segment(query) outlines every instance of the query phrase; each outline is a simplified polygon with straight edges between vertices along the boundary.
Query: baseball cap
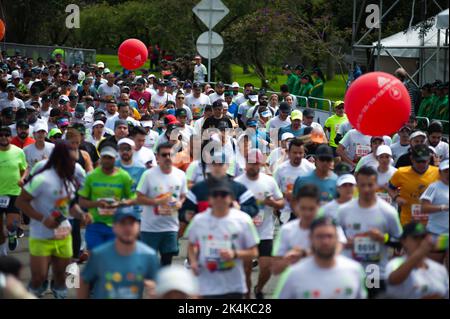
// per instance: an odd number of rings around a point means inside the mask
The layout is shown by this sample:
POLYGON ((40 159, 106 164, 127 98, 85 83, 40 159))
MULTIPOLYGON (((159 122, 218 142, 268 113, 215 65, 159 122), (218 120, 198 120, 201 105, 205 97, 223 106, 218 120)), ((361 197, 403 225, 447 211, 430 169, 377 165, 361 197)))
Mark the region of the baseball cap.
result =
POLYGON ((351 173, 353 169, 348 163, 344 162, 339 162, 339 163, 335 165, 335 167, 334 172, 339 176, 341 176, 347 174, 351 174, 351 173))
POLYGON ((146 80, 145 79, 141 77, 142 78, 138 78, 136 81, 137 84, 140 84, 145 85, 146 84, 146 80))
POLYGON ((6 107, 8 108, 4 108, 1 112, 1 114, 3 117, 7 117, 9 118, 13 117, 14 113, 14 111, 13 107, 6 107))
POLYGON ((409 138, 411 140, 419 136, 422 136, 426 138, 427 136, 424 132, 420 131, 414 131, 416 132, 412 132, 409 138))
POLYGON ((153 74, 151 74, 147 77, 150 78, 155 78, 156 80, 156 76, 153 74))
POLYGON ((34 127, 33 130, 34 132, 45 131, 47 134, 48 132, 48 127, 47 123, 42 121, 38 121, 34 127))
POLYGON ((97 65, 98 68, 105 68, 105 64, 102 62, 98 62, 97 65))
POLYGON ((116 158, 118 154, 116 149, 110 146, 106 146, 102 148, 100 152, 100 156, 109 156, 115 158, 116 158))
POLYGON ((8 84, 6 88, 7 91, 12 90, 16 90, 16 86, 13 84, 8 84))
POLYGON ((411 155, 414 160, 419 161, 429 160, 431 155, 431 152, 428 146, 423 144, 418 144, 420 145, 415 145, 411 150, 411 155))
POLYGON ((29 124, 27 120, 20 119, 22 120, 18 120, 16 124, 16 127, 24 127, 29 128, 29 124))
POLYGON ((20 78, 20 74, 18 70, 15 70, 11 72, 11 75, 12 79, 20 78))
POLYGON ((403 126, 399 129, 399 133, 400 132, 405 130, 408 131, 409 134, 412 130, 408 125, 405 125, 403 126))
POLYGON ((230 183, 225 179, 219 179, 221 180, 217 180, 210 188, 209 196, 215 193, 216 192, 223 192, 229 194, 233 194, 233 192, 230 183))
POLYGON ((183 116, 187 116, 187 113, 185 109, 183 108, 179 108, 181 109, 176 109, 175 111, 175 115, 176 117, 183 116))
POLYGON ((51 129, 48 135, 48 138, 54 137, 54 136, 59 134, 60 135, 62 136, 62 131, 58 128, 54 128, 52 129, 51 129))
POLYGON ((380 140, 384 142, 384 140, 383 136, 372 136, 370 140, 371 145, 374 141, 379 140, 380 140))
POLYGON ((250 127, 257 126, 257 124, 258 124, 256 120, 252 119, 248 119, 246 125, 246 126, 250 127))
POLYGON ((69 120, 66 118, 59 118, 57 121, 57 125, 60 127, 65 127, 69 125, 69 120))
POLYGON ((151 121, 141 121, 141 125, 145 128, 147 127, 152 128, 153 126, 153 122, 151 121))
POLYGON ((234 82, 231 84, 231 88, 239 88, 239 83, 238 82, 234 82))
POLYGON ((284 140, 290 139, 295 137, 292 133, 286 132, 287 133, 283 133, 281 137, 281 141, 286 141, 284 140))
POLYGON ((94 111, 94 116, 99 115, 97 114, 101 114, 106 115, 105 111, 101 109, 99 109, 99 108, 94 111))
POLYGON ((140 217, 136 210, 135 210, 133 206, 125 206, 123 207, 119 207, 113 217, 113 222, 115 223, 119 222, 128 217, 132 217, 133 218, 137 221, 140 221, 140 217))
POLYGON ((318 146, 315 153, 317 158, 326 158, 333 159, 334 157, 333 151, 331 147, 325 144, 323 144, 318 146))
POLYGON ((351 174, 345 174, 340 176, 339 176, 336 182, 337 187, 339 187, 343 185, 348 183, 353 185, 357 185, 355 177, 351 174))
POLYGON ((105 123, 104 122, 100 120, 96 120, 93 124, 92 127, 94 127, 98 125, 102 125, 104 128, 105 123))
POLYGON ((295 70, 298 70, 303 71, 304 69, 304 65, 300 64, 298 64, 297 66, 296 64, 295 70))
POLYGON ((194 82, 193 85, 194 90, 196 88, 201 88, 201 83, 199 82, 194 82))
POLYGON ((264 157, 260 149, 251 149, 248 154, 248 158, 247 162, 250 163, 265 163, 264 157))
POLYGON ((120 126, 122 126, 120 125, 127 126, 128 128, 128 123, 127 121, 122 119, 119 119, 115 121, 114 125, 114 129, 115 129, 120 126))
POLYGON ((284 64, 282 68, 284 70, 290 70, 291 68, 292 67, 288 64, 284 64))
POLYGON ((192 88, 192 84, 189 82, 185 82, 183 86, 183 88, 192 88))
POLYGON ((340 101, 335 101, 334 106, 336 108, 343 108, 344 106, 344 101, 338 100, 340 101))
POLYGON ((315 113, 313 109, 309 108, 305 108, 303 112, 303 117, 314 117, 315 113))
POLYGON ((175 124, 173 123, 178 123, 178 122, 175 116, 171 114, 170 114, 166 116, 165 115, 164 121, 166 125, 175 124))
POLYGON ((303 115, 301 111, 299 110, 294 110, 293 112, 292 110, 290 117, 291 117, 291 121, 298 120, 302 121, 301 120, 303 119, 303 115))
POLYGON ((128 138, 122 138, 122 140, 121 138, 117 144, 119 146, 123 144, 126 144, 132 146, 130 147, 134 147, 135 146, 135 142, 132 140, 128 138))
POLYGON ((449 169, 449 161, 448 159, 443 161, 439 164, 439 170, 442 171, 448 169, 449 169))
POLYGON ((63 104, 69 102, 70 102, 70 101, 69 97, 65 95, 61 95, 59 99, 59 104, 63 104))
POLYGON ((78 103, 75 108, 75 113, 80 113, 84 114, 86 112, 86 108, 84 104, 80 103, 78 103))
POLYGON ((251 92, 249 95, 249 97, 250 101, 254 102, 258 102, 258 94, 255 92, 251 92))
POLYGON ((288 103, 284 102, 281 102, 279 106, 279 110, 282 112, 288 112, 292 109, 291 108, 288 103))
POLYGON ((392 156, 392 152, 391 148, 387 145, 381 145, 377 148, 376 155, 377 156, 379 156, 383 154, 387 154, 391 156, 392 156))
POLYGON ((216 83, 215 87, 221 87, 221 88, 225 87, 224 83, 221 81, 220 81, 216 83))
POLYGON ((403 226, 403 232, 401 236, 401 239, 405 239, 405 238, 410 236, 413 237, 422 237, 426 235, 428 233, 425 226, 423 224, 416 222, 411 222, 403 226))
POLYGON ((6 133, 7 134, 11 136, 12 132, 11 133, 11 128, 8 126, 0 126, 0 132, 6 133))
POLYGON ((171 291, 178 291, 183 293, 187 295, 197 295, 199 292, 198 282, 197 278, 193 275, 191 271, 180 265, 171 265, 171 266, 162 268, 158 273, 156 280, 156 294, 161 296, 171 291))

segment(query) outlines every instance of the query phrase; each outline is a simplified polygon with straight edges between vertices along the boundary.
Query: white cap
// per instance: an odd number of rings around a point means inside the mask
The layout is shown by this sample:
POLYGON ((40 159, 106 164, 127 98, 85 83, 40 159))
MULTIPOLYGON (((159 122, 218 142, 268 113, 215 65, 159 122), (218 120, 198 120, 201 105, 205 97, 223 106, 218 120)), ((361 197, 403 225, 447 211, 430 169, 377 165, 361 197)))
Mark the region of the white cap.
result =
POLYGON ((153 122, 151 121, 141 121, 142 126, 145 128, 147 127, 152 128, 153 126, 153 122))
POLYGON ((431 150, 431 151, 433 154, 437 154, 436 149, 432 146, 431 145, 427 147, 431 150))
POLYGON ((116 158, 118 154, 116 150, 112 147, 110 146, 106 146, 102 148, 100 152, 100 156, 109 156, 115 158, 116 158))
POLYGON ((38 121, 34 127, 33 130, 33 132, 38 132, 44 130, 47 134, 48 132, 48 126, 46 122, 42 121, 38 121))
POLYGON ((117 144, 119 145, 117 146, 123 145, 121 144, 126 144, 132 146, 130 147, 134 147, 135 146, 135 142, 132 140, 128 138, 123 138, 119 140, 117 144))
POLYGON ((283 133, 281 137, 281 141, 287 140, 288 139, 296 137, 291 133, 287 132, 285 133, 283 133))
POLYGON ((424 132, 420 131, 416 131, 412 133, 409 138, 411 140, 415 138, 415 137, 422 136, 426 138, 427 136, 424 132))
POLYGON ((103 121, 99 120, 98 120, 94 122, 92 126, 93 127, 97 126, 98 125, 102 125, 104 128, 105 124, 103 121))
POLYGON ((449 161, 448 159, 443 161, 439 164, 439 170, 442 171, 448 169, 449 169, 449 161))
POLYGON ((345 174, 340 176, 339 176, 336 183, 337 187, 339 187, 343 185, 344 184, 349 183, 355 185, 356 185, 356 181, 355 177, 351 174, 345 174))
POLYGON ((20 78, 20 74, 18 70, 15 70, 11 72, 11 75, 12 79, 20 78))
POLYGON ((150 79, 151 78, 155 78, 156 80, 156 76, 153 74, 151 74, 147 77, 150 79))
POLYGON ((390 147, 386 145, 382 145, 378 146, 376 153, 376 156, 379 156, 383 154, 387 154, 391 156, 392 156, 392 152, 390 147))
POLYGON ((69 100, 68 96, 64 95, 61 95, 59 98, 59 100, 64 100, 66 102, 70 102, 70 98, 69 100))
POLYGON ((239 83, 238 82, 234 82, 231 84, 231 88, 239 88, 239 83))
POLYGON ((105 75, 106 74, 111 73, 110 69, 106 68, 104 70, 105 75))
POLYGON ((188 270, 182 266, 178 265, 173 265, 162 268, 159 272, 156 279, 156 293, 159 297, 171 291, 179 291, 186 294, 190 296, 198 295, 199 291, 197 278, 188 270))
POLYGON ((98 62, 97 65, 98 68, 105 68, 105 64, 102 62, 98 62))
POLYGON ((249 99, 253 102, 257 102, 258 100, 258 95, 249 95, 249 99))

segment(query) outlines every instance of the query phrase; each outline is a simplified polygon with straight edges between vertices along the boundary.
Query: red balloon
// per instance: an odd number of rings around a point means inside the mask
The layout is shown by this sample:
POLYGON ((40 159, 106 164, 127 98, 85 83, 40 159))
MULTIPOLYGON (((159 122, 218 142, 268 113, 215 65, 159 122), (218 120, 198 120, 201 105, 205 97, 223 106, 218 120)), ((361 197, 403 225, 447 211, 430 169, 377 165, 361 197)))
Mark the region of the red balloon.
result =
POLYGON ((357 130, 366 135, 373 136, 391 135, 396 132, 408 121, 411 111, 411 100, 408 91, 402 82, 392 75, 384 72, 372 72, 361 76, 353 82, 346 93, 344 103, 345 107, 345 111, 350 122, 357 130))
POLYGON ((5 34, 5 25, 2 19, 0 19, 0 40, 2 40, 5 34))
POLYGON ((120 64, 127 70, 133 70, 139 68, 144 65, 147 59, 148 55, 148 51, 144 43, 137 39, 126 39, 120 46, 118 50, 118 56, 120 64))

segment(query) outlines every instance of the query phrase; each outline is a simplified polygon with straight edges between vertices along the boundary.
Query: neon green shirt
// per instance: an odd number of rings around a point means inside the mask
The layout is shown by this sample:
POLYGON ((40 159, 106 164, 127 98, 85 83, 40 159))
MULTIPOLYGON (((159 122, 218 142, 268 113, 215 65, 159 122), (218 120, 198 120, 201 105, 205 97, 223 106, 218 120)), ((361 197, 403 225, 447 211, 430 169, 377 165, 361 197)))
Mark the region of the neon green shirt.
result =
POLYGON ((22 149, 21 149, 16 146, 11 144, 9 150, 5 151, 0 151, 0 195, 10 195, 17 196, 21 194, 21 189, 18 183, 21 177, 20 172, 25 170, 27 168, 27 164, 25 154, 22 149))
MULTIPOLYGON (((118 201, 122 199, 126 199, 135 198, 136 195, 132 193, 131 189, 133 181, 129 174, 124 170, 120 168, 112 175, 107 175, 102 171, 101 167, 98 167, 87 175, 83 188, 78 191, 79 195, 90 200, 95 201, 101 199, 108 199, 118 201)), ((114 210, 106 209, 90 208, 89 211, 92 214, 94 222, 98 222, 103 223, 109 226, 112 226, 112 217, 114 210)))
POLYGON ((329 145, 332 147, 337 147, 337 145, 334 141, 335 137, 340 125, 349 121, 345 113, 342 117, 337 116, 339 115, 334 114, 325 121, 324 127, 329 129, 330 130, 330 134, 329 145))

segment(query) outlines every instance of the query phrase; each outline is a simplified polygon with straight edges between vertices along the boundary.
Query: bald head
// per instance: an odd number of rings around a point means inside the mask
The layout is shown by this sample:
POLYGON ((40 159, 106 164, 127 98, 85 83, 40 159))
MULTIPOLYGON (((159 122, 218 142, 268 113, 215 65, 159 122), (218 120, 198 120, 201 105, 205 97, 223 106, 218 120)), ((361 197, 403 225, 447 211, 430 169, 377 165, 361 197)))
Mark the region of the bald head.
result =
POLYGON ((394 73, 395 77, 396 77, 401 81, 405 81, 407 77, 407 73, 405 69, 403 68, 398 68, 394 73))

